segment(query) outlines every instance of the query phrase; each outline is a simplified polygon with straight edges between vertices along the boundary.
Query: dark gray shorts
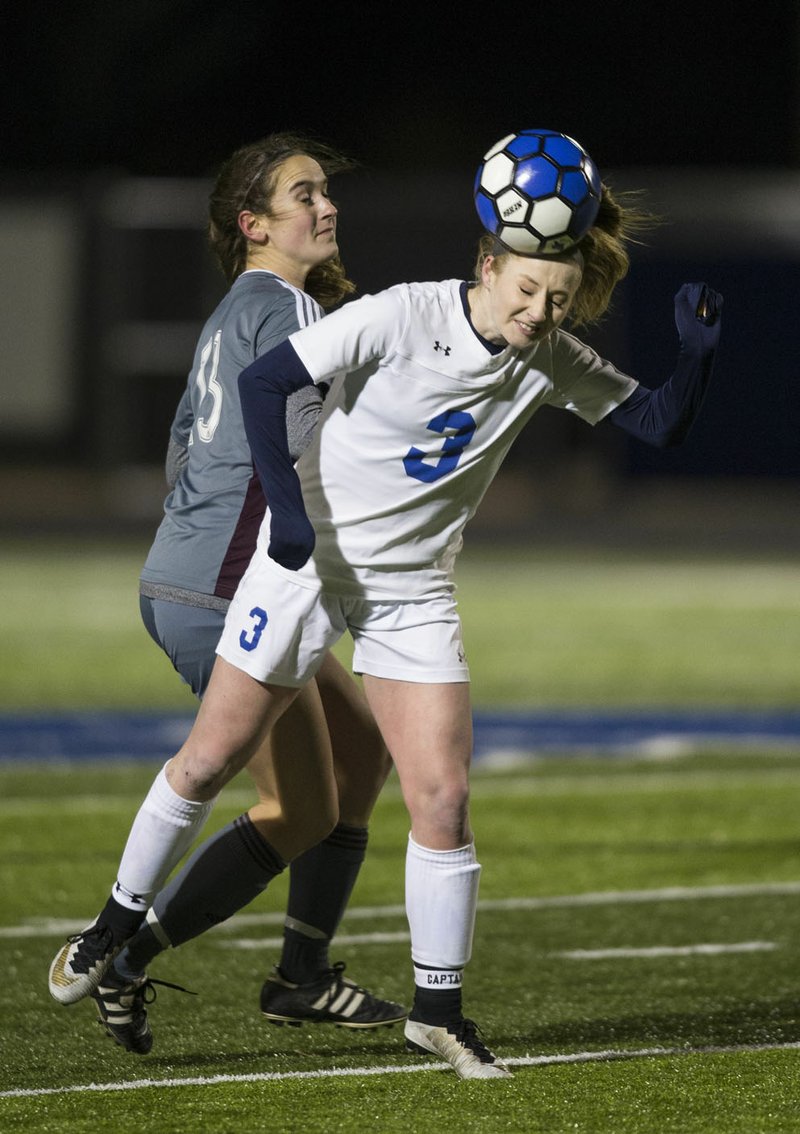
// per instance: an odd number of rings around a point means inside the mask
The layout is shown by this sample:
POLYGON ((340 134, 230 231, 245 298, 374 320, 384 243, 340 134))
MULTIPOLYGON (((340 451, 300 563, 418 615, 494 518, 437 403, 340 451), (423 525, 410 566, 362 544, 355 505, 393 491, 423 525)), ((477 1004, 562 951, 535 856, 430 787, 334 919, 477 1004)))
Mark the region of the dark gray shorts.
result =
POLYGON ((140 610, 145 627, 152 638, 166 653, 177 672, 199 698, 203 696, 207 687, 216 658, 215 652, 225 621, 225 612, 140 596, 140 610))

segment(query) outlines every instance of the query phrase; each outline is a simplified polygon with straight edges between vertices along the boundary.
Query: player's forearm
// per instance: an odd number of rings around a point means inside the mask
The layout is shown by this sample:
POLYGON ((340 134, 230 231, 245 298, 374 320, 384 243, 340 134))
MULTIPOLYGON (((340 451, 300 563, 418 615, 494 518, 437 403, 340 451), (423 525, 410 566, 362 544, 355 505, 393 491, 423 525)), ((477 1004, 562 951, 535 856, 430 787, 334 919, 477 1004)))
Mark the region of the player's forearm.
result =
POLYGON ((667 382, 654 390, 639 386, 625 402, 611 412, 609 420, 636 438, 661 448, 680 444, 686 437, 702 406, 711 378, 719 338, 722 297, 702 284, 686 284, 680 289, 675 302, 676 318, 681 344, 676 368, 667 382))
POLYGON ((621 406, 612 411, 608 419, 639 440, 661 448, 677 445, 684 441, 701 408, 711 377, 714 358, 713 353, 699 359, 682 353, 672 376, 663 386, 651 390, 640 385, 621 406))
POLYGON ((170 489, 175 487, 180 476, 188 461, 189 450, 170 437, 165 462, 165 475, 167 484, 170 489))
POLYGON ((292 460, 296 462, 308 447, 318 424, 322 408, 323 397, 319 387, 306 385, 290 394, 287 400, 286 413, 286 424, 289 449, 292 460))
POLYGON ((271 514, 269 554, 277 562, 290 569, 297 570, 308 560, 314 548, 314 533, 306 514, 300 485, 289 450, 286 421, 287 399, 291 393, 313 383, 288 341, 255 361, 240 374, 238 383, 245 430, 256 470, 260 478, 271 514))

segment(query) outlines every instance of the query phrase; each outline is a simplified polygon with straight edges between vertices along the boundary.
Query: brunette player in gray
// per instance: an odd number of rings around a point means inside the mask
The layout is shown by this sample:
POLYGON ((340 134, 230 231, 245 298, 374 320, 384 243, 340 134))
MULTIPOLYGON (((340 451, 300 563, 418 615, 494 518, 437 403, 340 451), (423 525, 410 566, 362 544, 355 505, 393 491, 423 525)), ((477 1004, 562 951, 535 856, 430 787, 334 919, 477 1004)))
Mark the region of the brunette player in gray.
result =
MULTIPOLYGON (((165 514, 141 574, 141 612, 148 631, 199 698, 205 694, 228 604, 251 558, 266 505, 244 430, 237 383, 240 371, 293 332, 312 323, 354 290, 337 256, 337 210, 328 197, 327 177, 348 164, 326 146, 290 135, 274 135, 236 152, 221 170, 210 200, 209 239, 231 287, 201 332, 188 382, 171 429, 166 468, 172 490, 165 503, 165 514)), ((260 820, 278 821, 286 833, 287 847, 306 851, 293 859, 282 956, 260 992, 262 1012, 275 1023, 329 1022, 365 1030, 405 1019, 403 1007, 377 998, 344 977, 342 963, 332 964, 327 951, 365 856, 368 820, 391 763, 359 687, 331 655, 265 746, 253 746, 244 759, 260 796, 258 804, 218 836, 242 871, 264 869, 264 844, 257 831, 260 820), (332 771, 321 783, 311 772, 332 754, 332 771), (287 760, 304 785, 300 793, 288 788, 287 760), (338 799, 338 821, 322 803, 332 791, 338 799)), ((108 1032, 124 1047, 144 1054, 153 1043, 142 1006, 151 986, 125 975, 125 955, 117 960, 123 974, 109 972, 98 995, 97 986, 110 962, 133 934, 167 876, 197 836, 214 803, 189 801, 174 791, 163 769, 136 817, 107 906, 88 930, 67 942, 50 967, 50 993, 64 1004, 92 993, 108 1032)), ((295 458, 305 449, 321 411, 322 394, 314 388, 299 392, 287 405, 287 428, 295 458)))

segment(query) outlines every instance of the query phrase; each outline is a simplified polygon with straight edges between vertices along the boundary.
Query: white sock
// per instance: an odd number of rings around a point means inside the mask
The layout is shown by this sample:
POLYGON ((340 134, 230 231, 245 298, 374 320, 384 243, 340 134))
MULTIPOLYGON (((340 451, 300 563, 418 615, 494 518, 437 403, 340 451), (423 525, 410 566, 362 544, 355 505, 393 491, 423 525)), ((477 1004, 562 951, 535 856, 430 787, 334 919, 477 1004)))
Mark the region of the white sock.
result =
POLYGON ((130 909, 147 909, 174 867, 184 855, 204 825, 216 801, 198 802, 185 800, 172 789, 166 778, 166 764, 155 779, 133 822, 120 863, 117 881, 112 891, 113 898, 121 905, 130 909))
POLYGON ((474 844, 453 850, 441 851, 422 847, 409 837, 406 860, 406 909, 411 935, 412 958, 415 964, 442 969, 460 970, 469 960, 471 955, 481 867, 476 861, 474 844))

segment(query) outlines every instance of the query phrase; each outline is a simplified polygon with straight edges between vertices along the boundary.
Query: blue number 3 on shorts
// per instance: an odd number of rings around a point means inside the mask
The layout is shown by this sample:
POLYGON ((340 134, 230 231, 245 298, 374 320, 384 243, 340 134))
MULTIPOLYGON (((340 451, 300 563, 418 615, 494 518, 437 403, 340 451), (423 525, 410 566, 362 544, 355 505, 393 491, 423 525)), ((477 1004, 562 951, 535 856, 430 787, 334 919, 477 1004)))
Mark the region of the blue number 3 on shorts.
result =
POLYGON ((254 607, 250 612, 250 616, 253 620, 253 625, 250 631, 250 635, 248 638, 248 630, 242 630, 239 637, 239 644, 243 650, 250 652, 256 649, 260 640, 262 634, 268 622, 268 617, 266 612, 260 607, 254 607))

